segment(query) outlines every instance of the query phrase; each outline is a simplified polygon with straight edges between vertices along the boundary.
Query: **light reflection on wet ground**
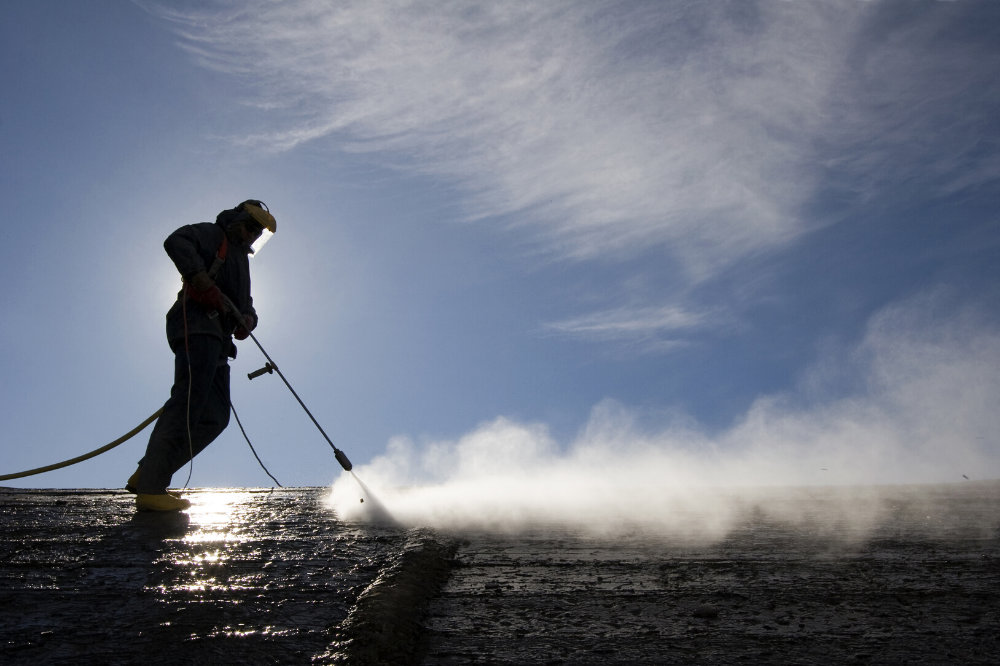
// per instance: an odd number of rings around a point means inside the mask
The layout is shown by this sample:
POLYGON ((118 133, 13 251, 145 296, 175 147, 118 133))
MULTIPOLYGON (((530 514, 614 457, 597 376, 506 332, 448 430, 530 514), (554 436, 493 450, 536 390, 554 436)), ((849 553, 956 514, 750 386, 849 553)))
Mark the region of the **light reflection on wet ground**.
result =
POLYGON ((342 524, 324 505, 325 489, 222 490, 190 491, 191 510, 177 514, 135 513, 133 496, 117 491, 0 491, 3 538, 0 548, 0 608, 4 608, 0 638, 4 663, 194 663, 305 663, 328 648, 330 627, 340 625, 361 593, 399 552, 407 538, 404 530, 342 524))

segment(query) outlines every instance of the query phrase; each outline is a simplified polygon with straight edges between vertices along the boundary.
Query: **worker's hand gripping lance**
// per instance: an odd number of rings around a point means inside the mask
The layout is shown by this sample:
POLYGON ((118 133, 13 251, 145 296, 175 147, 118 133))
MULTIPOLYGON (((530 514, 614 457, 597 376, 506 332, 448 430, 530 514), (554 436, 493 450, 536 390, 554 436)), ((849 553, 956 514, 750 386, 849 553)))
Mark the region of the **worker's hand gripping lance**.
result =
MULTIPOLYGON (((263 368, 248 374, 250 380, 267 373, 277 372, 279 376, 333 450, 337 461, 345 471, 351 471, 353 466, 344 452, 338 449, 327 435, 318 422, 292 387, 287 379, 265 350, 252 332, 247 328, 248 334, 268 361, 263 368)), ((223 302, 239 321, 243 321, 244 317, 233 304, 230 299, 223 294, 223 302)))

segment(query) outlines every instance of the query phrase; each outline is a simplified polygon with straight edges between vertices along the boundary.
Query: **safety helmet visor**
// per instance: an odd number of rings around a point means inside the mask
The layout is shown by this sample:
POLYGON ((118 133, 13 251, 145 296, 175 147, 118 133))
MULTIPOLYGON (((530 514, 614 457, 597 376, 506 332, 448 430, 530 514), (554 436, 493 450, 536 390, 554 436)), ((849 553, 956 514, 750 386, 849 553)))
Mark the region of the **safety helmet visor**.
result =
POLYGON ((270 230, 265 228, 262 231, 260 235, 251 245, 251 256, 255 256, 263 247, 274 234, 270 230))
POLYGON ((240 205, 240 208, 250 215, 250 220, 247 222, 252 225, 255 230, 261 230, 260 236, 256 240, 251 243, 251 256, 260 251, 265 244, 276 231, 276 221, 264 202, 253 200, 247 200, 240 205))

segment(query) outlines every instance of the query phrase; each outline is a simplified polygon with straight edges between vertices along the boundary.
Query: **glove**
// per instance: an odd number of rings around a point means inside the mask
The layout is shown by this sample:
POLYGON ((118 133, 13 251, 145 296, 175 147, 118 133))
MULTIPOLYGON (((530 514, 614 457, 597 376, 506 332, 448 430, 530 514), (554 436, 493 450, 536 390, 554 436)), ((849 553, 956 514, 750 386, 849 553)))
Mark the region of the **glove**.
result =
POLYGON ((202 305, 211 310, 215 310, 221 312, 225 312, 226 307, 224 303, 222 292, 217 285, 213 284, 206 289, 202 290, 197 289, 190 285, 187 287, 187 293, 192 300, 202 305))
POLYGON ((246 314, 243 316, 244 324, 237 327, 234 333, 234 337, 238 340, 244 340, 249 336, 250 332, 256 328, 257 320, 253 314, 246 314))

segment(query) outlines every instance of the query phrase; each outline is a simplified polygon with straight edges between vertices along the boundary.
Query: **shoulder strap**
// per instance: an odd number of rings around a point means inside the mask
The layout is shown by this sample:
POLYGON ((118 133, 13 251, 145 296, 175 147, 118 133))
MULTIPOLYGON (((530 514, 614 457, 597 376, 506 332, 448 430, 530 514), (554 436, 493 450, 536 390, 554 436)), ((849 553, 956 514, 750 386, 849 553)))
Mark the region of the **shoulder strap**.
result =
POLYGON ((211 267, 208 269, 208 276, 214 280, 226 258, 228 250, 228 240, 226 234, 224 233, 221 243, 211 267))

